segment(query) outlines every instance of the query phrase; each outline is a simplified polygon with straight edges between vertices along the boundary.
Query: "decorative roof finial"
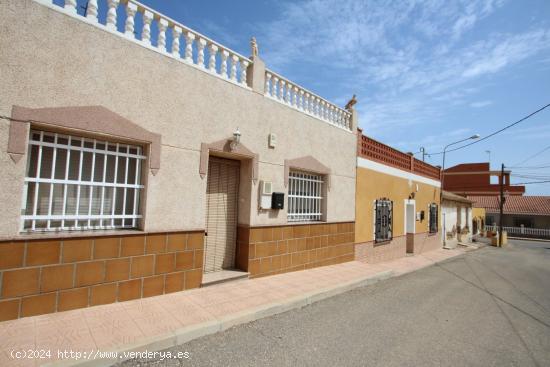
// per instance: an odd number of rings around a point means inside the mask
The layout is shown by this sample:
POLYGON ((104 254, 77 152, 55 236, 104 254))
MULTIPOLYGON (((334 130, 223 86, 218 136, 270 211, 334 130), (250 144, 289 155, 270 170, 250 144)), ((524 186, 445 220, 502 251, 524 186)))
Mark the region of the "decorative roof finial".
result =
POLYGON ((258 45, 255 37, 252 37, 250 41, 251 48, 252 52, 252 56, 256 56, 257 57, 259 52, 258 47, 258 45))
POLYGON ((350 111, 357 102, 356 95, 354 94, 350 100, 349 100, 345 106, 345 109, 349 111, 350 111))

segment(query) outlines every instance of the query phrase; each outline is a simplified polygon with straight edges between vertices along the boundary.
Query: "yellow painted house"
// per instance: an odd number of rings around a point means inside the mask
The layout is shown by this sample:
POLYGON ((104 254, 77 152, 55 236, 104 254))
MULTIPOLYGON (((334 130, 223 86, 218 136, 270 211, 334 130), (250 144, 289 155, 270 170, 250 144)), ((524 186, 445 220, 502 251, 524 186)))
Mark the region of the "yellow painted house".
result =
POLYGON ((409 253, 417 254, 442 247, 439 231, 440 217, 440 169, 418 160, 411 155, 399 151, 364 135, 359 129, 358 138, 356 185, 356 211, 355 254, 357 259, 375 263, 402 257, 409 253))

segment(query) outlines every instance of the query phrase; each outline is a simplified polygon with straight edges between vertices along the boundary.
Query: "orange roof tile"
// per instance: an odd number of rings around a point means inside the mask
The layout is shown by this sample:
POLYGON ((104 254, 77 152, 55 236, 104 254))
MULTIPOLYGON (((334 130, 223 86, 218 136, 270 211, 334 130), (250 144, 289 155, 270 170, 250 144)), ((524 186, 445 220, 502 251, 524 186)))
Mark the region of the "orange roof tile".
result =
MULTIPOLYGON (((504 214, 518 214, 541 215, 550 215, 550 196, 525 196, 513 195, 507 197, 504 206, 504 214)), ((488 213, 499 213, 499 196, 468 196, 468 198, 474 202, 473 207, 478 207, 485 208, 488 213)))

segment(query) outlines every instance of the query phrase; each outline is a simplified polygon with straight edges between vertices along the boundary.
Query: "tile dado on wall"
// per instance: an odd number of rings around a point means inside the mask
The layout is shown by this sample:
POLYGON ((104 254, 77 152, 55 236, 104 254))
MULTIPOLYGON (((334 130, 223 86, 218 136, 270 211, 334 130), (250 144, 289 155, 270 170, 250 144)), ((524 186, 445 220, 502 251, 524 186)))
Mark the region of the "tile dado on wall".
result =
POLYGON ((359 243, 355 245, 355 260, 364 261, 368 263, 378 263, 397 259, 406 256, 406 236, 399 236, 394 238, 390 241, 384 243, 376 244, 372 241, 364 243, 359 243))
POLYGON ((202 274, 204 247, 204 231, 192 232, 164 233, 138 235, 125 235, 74 239, 38 240, 0 242, 0 321, 115 302, 147 297, 199 287, 202 281, 202 274))
POLYGON ((414 236, 414 254, 419 254, 438 249, 442 248, 441 237, 441 232, 433 233, 429 233, 425 232, 423 233, 416 233, 414 236))
MULTIPOLYGON (((399 236, 386 243, 376 244, 372 241, 363 243, 357 243, 355 246, 355 260, 364 261, 368 263, 378 263, 397 259, 406 256, 407 252, 407 236, 399 236)), ((425 233, 418 233, 413 235, 413 250, 412 254, 419 254, 441 248, 440 237, 440 232, 434 233, 433 234, 424 232, 425 233)))
POLYGON ((238 241, 236 263, 239 268, 249 272, 251 278, 300 270, 350 261, 354 260, 354 235, 355 225, 353 221, 343 223, 327 223, 263 227, 250 227, 238 226, 238 241))

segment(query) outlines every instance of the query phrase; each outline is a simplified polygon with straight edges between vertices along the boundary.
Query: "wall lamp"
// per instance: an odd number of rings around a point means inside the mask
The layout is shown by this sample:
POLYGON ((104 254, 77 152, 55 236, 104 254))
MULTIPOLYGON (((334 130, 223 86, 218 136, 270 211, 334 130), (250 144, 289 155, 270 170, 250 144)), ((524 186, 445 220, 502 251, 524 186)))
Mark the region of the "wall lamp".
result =
POLYGON ((239 144, 240 143, 241 133, 239 130, 238 126, 237 128, 233 133, 233 139, 230 144, 230 146, 231 150, 235 150, 239 144))

